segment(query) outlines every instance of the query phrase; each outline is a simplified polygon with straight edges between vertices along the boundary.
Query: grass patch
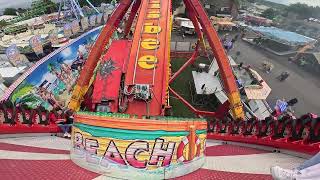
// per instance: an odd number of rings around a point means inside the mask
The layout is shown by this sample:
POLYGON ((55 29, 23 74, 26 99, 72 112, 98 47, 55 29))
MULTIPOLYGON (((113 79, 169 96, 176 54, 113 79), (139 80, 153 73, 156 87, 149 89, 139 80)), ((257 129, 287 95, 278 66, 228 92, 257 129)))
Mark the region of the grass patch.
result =
MULTIPOLYGON (((190 66, 192 65, 190 65, 169 85, 192 105, 192 99, 190 89, 189 82, 193 83, 192 71, 194 71, 197 69, 190 66)), ((186 107, 181 101, 176 98, 171 94, 170 95, 170 103, 172 107, 173 115, 173 116, 182 117, 195 117, 195 114, 186 107)), ((172 71, 173 73, 177 71, 188 59, 186 58, 175 58, 171 59, 171 65, 172 71)), ((195 63, 196 64, 202 63, 209 64, 210 64, 210 61, 206 58, 202 57, 198 57, 198 58, 195 63)), ((216 106, 216 102, 213 98, 212 100, 214 104, 210 103, 210 107, 205 108, 201 108, 194 106, 195 107, 199 109, 205 110, 209 110, 207 109, 213 110, 211 106, 216 106)))

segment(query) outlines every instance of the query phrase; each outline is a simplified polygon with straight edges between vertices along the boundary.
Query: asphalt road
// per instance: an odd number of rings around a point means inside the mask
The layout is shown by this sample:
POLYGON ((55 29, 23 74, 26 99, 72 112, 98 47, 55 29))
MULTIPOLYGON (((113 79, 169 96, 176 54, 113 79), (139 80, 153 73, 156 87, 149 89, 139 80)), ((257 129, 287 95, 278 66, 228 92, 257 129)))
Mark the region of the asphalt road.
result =
POLYGON ((240 62, 244 62, 244 64, 250 64, 252 68, 258 71, 258 72, 264 79, 269 85, 273 89, 267 100, 270 105, 270 107, 274 107, 276 100, 284 98, 287 100, 294 98, 298 98, 298 102, 293 109, 298 117, 299 116, 309 112, 316 113, 320 115, 320 75, 314 74, 309 72, 293 63, 288 62, 287 57, 277 56, 264 50, 249 44, 246 42, 238 39, 233 49, 229 52, 234 58, 237 51, 240 51, 240 56, 235 60, 239 63, 240 62), (262 61, 267 61, 271 62, 275 66, 271 73, 267 74, 260 70, 262 61), (281 82, 275 78, 285 71, 290 72, 290 76, 285 82, 281 82))

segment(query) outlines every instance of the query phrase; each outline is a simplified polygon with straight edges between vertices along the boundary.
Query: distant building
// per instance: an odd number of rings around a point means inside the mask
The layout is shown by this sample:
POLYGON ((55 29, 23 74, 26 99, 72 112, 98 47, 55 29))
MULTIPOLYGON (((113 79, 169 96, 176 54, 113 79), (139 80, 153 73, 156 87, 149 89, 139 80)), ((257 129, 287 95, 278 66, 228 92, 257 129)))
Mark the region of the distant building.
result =
POLYGON ((17 16, 7 15, 3 15, 1 16, 0 17, 0 21, 4 20, 5 21, 9 21, 16 17, 17 16))
POLYGON ((257 14, 261 14, 266 10, 270 8, 270 7, 264 5, 254 4, 255 12, 256 10, 257 14))
POLYGON ((218 14, 229 14, 234 18, 238 16, 238 8, 236 4, 235 4, 233 0, 201 0, 203 4, 203 7, 206 9, 209 16, 215 16, 218 14))
POLYGON ((263 26, 270 26, 273 22, 273 21, 263 17, 251 15, 249 14, 248 14, 244 16, 244 21, 245 19, 246 23, 254 25, 263 26))

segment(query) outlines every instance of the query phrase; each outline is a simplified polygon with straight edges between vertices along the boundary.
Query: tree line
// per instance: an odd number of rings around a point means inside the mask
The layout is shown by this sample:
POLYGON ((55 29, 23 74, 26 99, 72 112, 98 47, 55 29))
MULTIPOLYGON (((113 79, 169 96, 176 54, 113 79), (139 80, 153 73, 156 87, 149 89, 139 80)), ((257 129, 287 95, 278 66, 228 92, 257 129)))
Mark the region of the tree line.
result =
POLYGON ((320 19, 320 7, 318 6, 315 7, 311 6, 306 5, 308 4, 297 3, 296 4, 292 4, 288 6, 284 9, 280 10, 275 10, 274 8, 270 8, 266 10, 262 13, 262 16, 266 18, 271 19, 275 18, 277 15, 281 15, 285 17, 287 17, 292 13, 296 15, 298 19, 307 19, 313 17, 311 18, 316 18, 320 19))
POLYGON ((302 19, 306 19, 311 17, 316 18, 320 18, 320 7, 318 6, 315 7, 311 6, 306 5, 308 4, 297 3, 296 4, 292 4, 286 8, 286 10, 289 14, 289 12, 295 13, 298 17, 298 18, 302 19))

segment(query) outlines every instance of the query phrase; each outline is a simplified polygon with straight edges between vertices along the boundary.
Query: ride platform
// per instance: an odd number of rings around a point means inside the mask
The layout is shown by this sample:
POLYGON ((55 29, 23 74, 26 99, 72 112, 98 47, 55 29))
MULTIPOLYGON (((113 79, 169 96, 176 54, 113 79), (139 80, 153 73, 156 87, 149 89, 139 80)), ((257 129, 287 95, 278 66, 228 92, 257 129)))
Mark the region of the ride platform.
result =
MULTIPOLYGON (((31 179, 35 180, 40 179, 52 180, 59 179, 97 180, 106 179, 113 179, 103 175, 89 171, 78 166, 71 161, 70 154, 71 140, 46 134, 38 135, 29 137, 15 135, 14 137, 0 136, 0 165, 1 179, 11 180, 18 179, 31 179)), ((271 180, 270 170, 270 166, 277 165, 286 168, 292 168, 303 162, 306 159, 285 154, 272 152, 268 150, 264 150, 257 147, 256 148, 241 146, 245 144, 225 144, 220 141, 208 140, 205 149, 206 160, 204 166, 200 169, 192 173, 175 179, 187 180, 191 179, 230 180, 271 180)))

